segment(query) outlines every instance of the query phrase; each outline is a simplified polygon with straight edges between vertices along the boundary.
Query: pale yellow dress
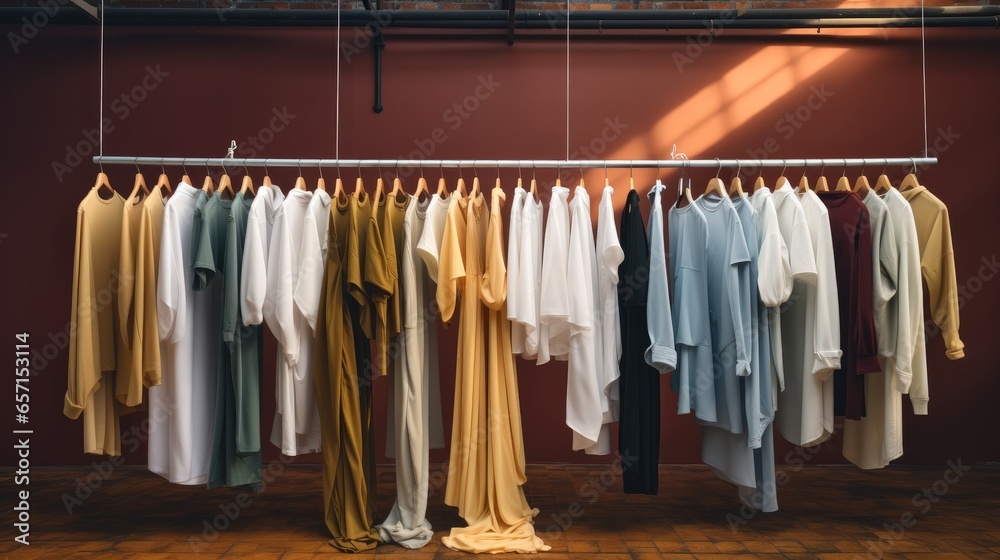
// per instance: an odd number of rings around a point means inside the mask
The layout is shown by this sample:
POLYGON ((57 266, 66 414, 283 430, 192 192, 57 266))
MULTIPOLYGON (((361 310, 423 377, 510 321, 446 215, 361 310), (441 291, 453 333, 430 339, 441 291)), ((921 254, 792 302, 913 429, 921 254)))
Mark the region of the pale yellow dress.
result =
POLYGON ((506 268, 504 263, 501 209, 504 199, 502 189, 494 188, 491 209, 487 210, 482 193, 469 200, 455 197, 449 209, 441 251, 437 298, 445 322, 453 317, 458 292, 462 294, 457 357, 455 405, 449 473, 445 502, 458 508, 469 527, 455 528, 441 542, 452 549, 477 553, 536 552, 550 549, 535 534, 532 519, 539 513, 528 505, 522 486, 526 482, 525 465, 515 366, 511 351, 510 326, 506 311, 506 268))

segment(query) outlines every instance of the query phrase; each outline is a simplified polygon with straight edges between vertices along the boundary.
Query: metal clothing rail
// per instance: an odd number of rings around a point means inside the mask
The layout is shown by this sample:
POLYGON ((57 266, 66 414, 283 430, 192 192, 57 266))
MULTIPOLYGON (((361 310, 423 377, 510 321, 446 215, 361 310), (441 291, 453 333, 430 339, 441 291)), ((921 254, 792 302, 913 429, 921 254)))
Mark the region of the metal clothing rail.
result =
POLYGON ((271 158, 205 158, 95 156, 93 162, 100 165, 193 166, 226 167, 283 167, 372 168, 376 167, 441 168, 541 168, 546 169, 567 168, 679 168, 796 167, 815 167, 904 166, 924 166, 938 164, 938 157, 845 158, 767 159, 736 159, 598 160, 492 159, 303 159, 271 158))

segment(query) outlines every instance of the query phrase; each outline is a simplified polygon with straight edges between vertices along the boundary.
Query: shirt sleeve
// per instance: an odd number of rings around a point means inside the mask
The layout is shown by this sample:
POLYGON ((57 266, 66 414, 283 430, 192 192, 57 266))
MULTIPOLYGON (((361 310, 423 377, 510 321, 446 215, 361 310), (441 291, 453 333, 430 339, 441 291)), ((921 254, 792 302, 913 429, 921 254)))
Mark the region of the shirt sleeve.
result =
POLYGON ((270 247, 267 268, 267 290, 264 306, 264 314, 265 320, 284 351, 284 358, 289 366, 297 365, 299 345, 295 332, 293 305, 293 293, 290 228, 287 218, 283 213, 275 222, 270 247))
POLYGON ((927 283, 932 319, 942 331, 947 357, 953 360, 964 358, 964 345, 959 336, 959 312, 957 279, 949 216, 946 208, 942 208, 933 226, 922 256, 922 268, 924 277, 927 283))
POLYGON ((854 328, 850 330, 855 338, 855 346, 857 350, 857 359, 856 372, 860 374, 882 371, 878 358, 878 344, 873 314, 873 283, 872 234, 869 212, 861 205, 854 237, 856 268, 851 281, 858 287, 852 295, 857 299, 852 304, 856 311, 854 328))
POLYGON ((731 253, 726 282, 732 313, 736 346, 736 375, 741 376, 749 376, 751 372, 752 330, 752 316, 750 300, 750 256, 744 235, 741 222, 734 208, 730 207, 733 216, 730 226, 731 253))
POLYGON ((466 275, 464 264, 465 225, 461 215, 461 206, 457 200, 453 200, 449 207, 446 219, 439 256, 436 299, 441 315, 442 322, 449 323, 453 317, 456 307, 458 291, 458 280, 466 275))
POLYGON ((758 260, 758 276, 757 285, 761 301, 768 307, 775 307, 787 301, 791 294, 792 282, 792 276, 789 258, 789 254, 779 231, 775 209, 772 201, 767 200, 761 209, 761 218, 758 222, 761 232, 758 260))
POLYGON ((180 232, 171 208, 169 204, 164 213, 160 252, 160 262, 157 285, 157 315, 160 340, 169 344, 176 343, 186 335, 187 320, 186 315, 187 306, 186 302, 187 296, 184 274, 184 264, 180 244, 180 232))
POLYGON ((310 213, 304 219, 303 233, 299 257, 300 269, 294 292, 294 301, 299 311, 306 320, 314 335, 319 312, 320 295, 322 287, 325 261, 323 249, 324 232, 320 232, 316 217, 310 213))
MULTIPOLYGON (((816 212, 816 222, 809 225, 816 261, 816 295, 813 331, 814 341, 814 361, 812 373, 822 380, 829 379, 833 371, 840 368, 841 358, 840 322, 835 263, 832 241, 831 227, 828 212, 816 212)), ((809 203, 823 204, 817 200, 809 203)))
MULTIPOLYGON (((503 246, 503 235, 499 210, 491 210, 491 218, 485 243, 485 267, 481 290, 482 302, 491 310, 500 311, 506 302, 507 284, 507 269, 504 261, 503 246)), ((493 205, 502 204, 496 196, 493 196, 493 205)))
POLYGON ((646 363, 662 374, 671 372, 677 366, 677 358, 674 345, 674 336, 667 275, 666 257, 664 243, 663 218, 660 194, 658 190, 653 197, 653 206, 648 225, 648 234, 650 251, 649 274, 649 284, 647 298, 647 326, 651 344, 646 350, 644 356, 646 363))
MULTIPOLYGON (((793 279, 799 279, 812 284, 816 284, 820 261, 814 247, 815 242, 809 225, 804 214, 800 208, 796 208, 793 219, 793 223, 790 236, 784 240, 788 247, 790 270, 793 279)), ((832 257, 832 240, 831 240, 830 253, 832 257)), ((829 219, 825 222, 829 225, 829 219)))
POLYGON ((96 292, 93 280, 93 260, 90 248, 92 244, 90 226, 86 213, 81 207, 77 214, 76 242, 73 275, 73 286, 71 316, 71 323, 75 327, 71 333, 69 344, 69 360, 67 389, 64 401, 64 415, 77 420, 101 383, 100 347, 96 310, 96 292))
POLYGON ((387 360, 389 330, 388 321, 388 301, 394 290, 396 279, 396 268, 391 230, 388 221, 383 219, 380 225, 378 218, 387 214, 389 202, 386 202, 380 213, 374 212, 368 224, 367 233, 364 282, 371 301, 375 307, 374 340, 378 360, 377 369, 379 375, 388 375, 387 360))
POLYGON ((912 216, 905 213, 899 220, 900 239, 897 239, 898 252, 898 263, 896 301, 894 308, 896 315, 893 319, 896 325, 896 338, 893 342, 895 389, 902 393, 910 393, 911 403, 915 398, 924 400, 926 410, 926 369, 922 373, 923 379, 916 381, 916 388, 911 385, 916 375, 914 359, 917 348, 917 337, 924 337, 922 322, 923 299, 917 235, 912 216))
POLYGON ((215 225, 211 223, 211 218, 207 215, 202 206, 195 211, 191 241, 192 245, 193 289, 199 291, 206 289, 212 282, 217 272, 216 267, 216 258, 212 241, 212 231, 215 225))
MULTIPOLYGON (((224 342, 233 342, 241 327, 239 299, 238 292, 234 293, 229 288, 229 283, 234 282, 235 287, 239 286, 239 255, 237 247, 239 240, 235 218, 231 213, 228 219, 227 225, 226 246, 224 250, 223 277, 227 284, 223 300, 222 327, 222 337, 224 342)), ((238 210, 235 204, 233 212, 238 210)))
MULTIPOLYGON (((244 245, 244 257, 241 270, 240 299, 242 318, 244 325, 259 325, 264 321, 263 310, 267 287, 267 275, 266 271, 267 257, 265 243, 260 230, 261 225, 258 220, 256 212, 251 208, 244 245)), ((266 201, 261 200, 261 205, 266 201)))
POLYGON ((886 316, 888 309, 888 304, 897 293, 897 284, 899 280, 899 248, 897 244, 891 218, 886 210, 878 230, 873 232, 873 247, 877 236, 877 248, 878 254, 873 257, 877 264, 876 269, 873 273, 873 286, 875 295, 873 313, 875 318, 876 332, 880 356, 888 357, 893 355, 896 341, 890 338, 890 332, 885 332, 886 316))
MULTIPOLYGON (((123 210, 119 257, 119 287, 117 296, 119 324, 121 339, 129 349, 132 345, 132 327, 133 323, 130 319, 133 315, 133 304, 135 293, 135 280, 136 276, 135 247, 133 237, 131 216, 129 207, 134 201, 128 200, 123 210)), ((123 387, 122 382, 116 380, 119 388, 123 387)))

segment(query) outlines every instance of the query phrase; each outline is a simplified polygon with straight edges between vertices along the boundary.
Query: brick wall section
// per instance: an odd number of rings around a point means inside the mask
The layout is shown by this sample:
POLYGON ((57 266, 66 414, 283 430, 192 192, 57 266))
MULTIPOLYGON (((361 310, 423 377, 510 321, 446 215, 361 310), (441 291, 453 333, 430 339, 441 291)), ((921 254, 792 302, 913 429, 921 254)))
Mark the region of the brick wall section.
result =
MULTIPOLYGON (((607 0, 595 1, 571 0, 572 10, 617 10, 728 9, 738 7, 742 9, 817 8, 850 8, 919 6, 919 0, 748 0, 730 1, 716 0, 694 1, 660 0, 607 0)), ((338 2, 327 0, 105 0, 107 7, 213 8, 234 4, 241 8, 300 9, 336 9, 338 2)), ((475 10, 502 9, 502 0, 381 0, 382 9, 416 10, 420 9, 475 10)), ((517 10, 564 10, 567 3, 558 1, 516 0, 517 10)), ((1000 0, 927 0, 926 6, 957 6, 1000 5, 1000 0)), ((0 7, 36 7, 39 0, 0 0, 0 7)), ((363 3, 359 0, 342 0, 341 9, 364 9, 363 3)))

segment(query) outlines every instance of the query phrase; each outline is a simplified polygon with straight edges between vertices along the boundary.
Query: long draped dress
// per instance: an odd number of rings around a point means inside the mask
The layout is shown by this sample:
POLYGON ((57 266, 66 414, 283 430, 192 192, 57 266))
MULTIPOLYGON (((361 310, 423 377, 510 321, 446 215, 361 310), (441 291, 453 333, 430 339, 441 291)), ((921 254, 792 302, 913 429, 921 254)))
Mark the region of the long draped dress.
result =
POLYGON ((448 321, 453 317, 460 289, 462 296, 456 371, 456 393, 451 455, 445 502, 458 508, 469 527, 453 529, 441 542, 452 549, 476 553, 535 552, 550 549, 535 535, 532 520, 539 512, 529 507, 523 491, 526 475, 515 365, 511 350, 510 325, 506 311, 506 270, 504 262, 501 209, 504 197, 502 189, 494 188, 489 214, 482 193, 469 199, 454 199, 449 209, 441 252, 437 297, 443 320, 448 321))
POLYGON ((355 294, 359 283, 364 234, 370 212, 367 196, 360 201, 352 197, 347 201, 335 200, 331 206, 327 259, 320 301, 320 318, 316 325, 316 367, 314 379, 321 422, 323 465, 323 498, 326 524, 333 537, 328 543, 343 552, 359 552, 373 549, 381 540, 374 528, 363 459, 363 437, 360 378, 365 375, 363 363, 371 363, 363 353, 368 344, 360 323, 361 309, 355 294))

